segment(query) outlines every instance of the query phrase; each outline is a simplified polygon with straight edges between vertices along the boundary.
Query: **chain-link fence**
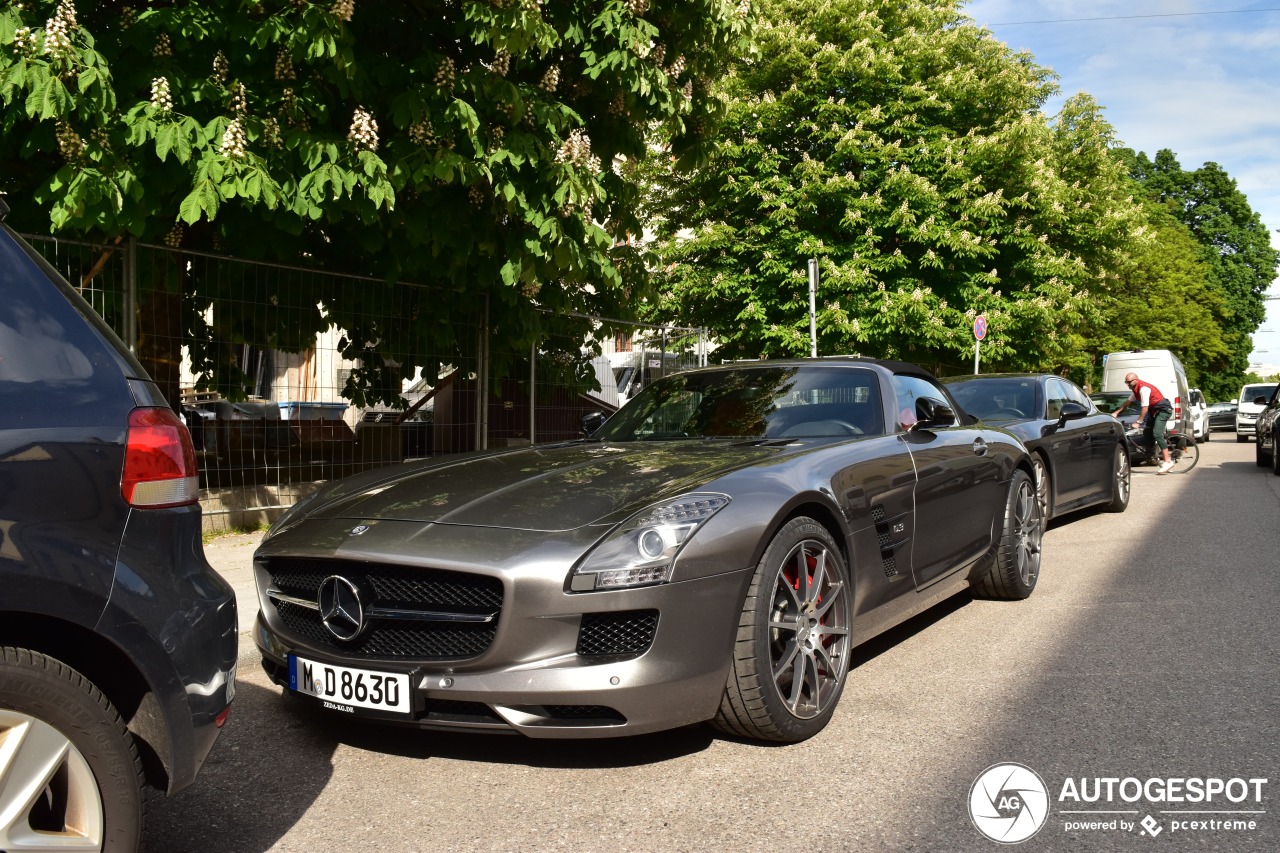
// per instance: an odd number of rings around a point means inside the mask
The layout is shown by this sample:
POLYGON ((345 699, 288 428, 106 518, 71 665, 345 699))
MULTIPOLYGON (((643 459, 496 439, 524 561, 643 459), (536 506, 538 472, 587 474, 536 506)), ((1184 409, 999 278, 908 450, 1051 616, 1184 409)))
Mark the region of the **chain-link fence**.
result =
POLYGON ((523 342, 490 325, 487 297, 290 266, 268 264, 124 240, 106 245, 24 235, 82 294, 131 349, 185 418, 199 457, 206 530, 260 527, 323 481, 406 460, 578 437, 584 415, 611 412, 656 377, 706 364, 709 341, 703 330, 655 326, 582 315, 541 313, 532 319, 533 342, 523 342), (378 340, 378 358, 368 358, 359 341, 378 340))

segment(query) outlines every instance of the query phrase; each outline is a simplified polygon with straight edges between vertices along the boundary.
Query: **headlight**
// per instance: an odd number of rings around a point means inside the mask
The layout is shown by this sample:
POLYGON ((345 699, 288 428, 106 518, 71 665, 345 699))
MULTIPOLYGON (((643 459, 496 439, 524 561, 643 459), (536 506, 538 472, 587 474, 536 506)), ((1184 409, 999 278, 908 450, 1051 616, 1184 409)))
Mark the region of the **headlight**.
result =
POLYGON ((694 493, 648 507, 617 527, 598 545, 594 548, 574 571, 570 580, 570 590, 577 591, 616 589, 663 583, 669 580, 671 568, 678 553, 699 527, 731 501, 726 495, 694 493))

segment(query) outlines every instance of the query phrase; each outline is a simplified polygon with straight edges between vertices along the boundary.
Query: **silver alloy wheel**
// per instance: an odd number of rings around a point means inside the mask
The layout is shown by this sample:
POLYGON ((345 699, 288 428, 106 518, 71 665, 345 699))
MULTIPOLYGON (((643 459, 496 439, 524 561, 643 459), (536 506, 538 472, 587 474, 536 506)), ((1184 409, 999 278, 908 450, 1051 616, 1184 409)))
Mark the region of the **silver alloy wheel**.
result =
POLYGON ((1050 483, 1047 469, 1041 456, 1037 454, 1032 454, 1033 473, 1037 498, 1040 505, 1041 514, 1047 524, 1050 514, 1050 483))
POLYGON ((1130 495, 1132 474, 1128 452, 1122 447, 1117 447, 1115 454, 1115 492, 1120 501, 1127 504, 1130 495))
POLYGON ((835 561, 824 544, 808 538, 795 546, 788 554, 776 576, 770 602, 768 625, 771 651, 771 671, 778 694, 791 714, 800 719, 812 719, 825 711, 838 697, 849 660, 850 637, 848 620, 851 608, 844 604, 849 593, 835 561))
POLYGON ((1038 576, 1041 562, 1041 542, 1044 525, 1044 520, 1034 488, 1030 480, 1026 479, 1018 485, 1018 489, 1014 502, 1015 564, 1019 575, 1024 584, 1033 586, 1038 576))
POLYGON ((8 852, 53 850, 64 851, 101 851, 104 839, 104 820, 98 785, 84 756, 62 732, 40 719, 15 711, 0 709, 0 848, 8 852))

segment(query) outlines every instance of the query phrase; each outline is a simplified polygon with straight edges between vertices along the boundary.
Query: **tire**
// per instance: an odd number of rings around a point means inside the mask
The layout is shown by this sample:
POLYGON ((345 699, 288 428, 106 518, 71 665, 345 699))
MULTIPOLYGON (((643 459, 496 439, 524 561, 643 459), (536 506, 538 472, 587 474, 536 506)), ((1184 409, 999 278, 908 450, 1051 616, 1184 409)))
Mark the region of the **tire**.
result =
POLYGON ((1273 434, 1272 453, 1271 458, 1273 475, 1280 476, 1280 430, 1273 434))
POLYGON ((1038 452, 1031 455, 1033 467, 1033 481, 1035 486, 1037 499, 1040 503, 1041 513, 1046 523, 1053 517, 1052 482, 1043 458, 1038 452))
POLYGON ((1009 600, 1025 599, 1032 593, 1038 579, 1041 561, 1041 541, 1045 524, 1030 476, 1022 470, 1016 470, 1011 480, 1004 510, 1001 536, 986 563, 974 580, 975 589, 985 597, 1009 600))
POLYGON ((1198 438, 1197 441, 1206 442, 1210 441, 1211 437, 1211 429, 1206 428, 1203 433, 1202 437, 1198 438))
POLYGON ((1176 447, 1177 453, 1173 452, 1174 448, 1171 447, 1171 456, 1174 462, 1174 466, 1169 473, 1187 473, 1197 465, 1199 458, 1199 449, 1193 440, 1180 439, 1176 447))
POLYGON ((1128 452, 1122 444, 1116 444, 1113 460, 1113 484, 1112 499, 1105 507, 1106 512, 1124 512, 1127 508, 1131 493, 1131 480, 1132 474, 1128 452))
POLYGON ((1255 463, 1257 467, 1266 467, 1270 461, 1264 451, 1260 439, 1255 444, 1255 463))
POLYGON ((0 778, 8 783, 0 788, 0 850, 23 848, 22 840, 31 839, 37 849, 46 844, 61 851, 135 851, 140 844, 145 800, 141 762, 129 731, 108 699, 81 674, 57 660, 26 649, 0 646, 0 778), (42 834, 32 839, 33 829, 42 834))
POLYGON ((847 678, 852 648, 853 591, 842 555, 827 529, 811 518, 799 517, 785 524, 771 542, 758 565, 743 604, 725 690, 713 726, 724 733, 760 740, 791 743, 802 741, 820 732, 832 717, 847 678))
POLYGON ((1236 437, 1237 443, 1246 443, 1249 439, 1248 437, 1237 432, 1236 437))

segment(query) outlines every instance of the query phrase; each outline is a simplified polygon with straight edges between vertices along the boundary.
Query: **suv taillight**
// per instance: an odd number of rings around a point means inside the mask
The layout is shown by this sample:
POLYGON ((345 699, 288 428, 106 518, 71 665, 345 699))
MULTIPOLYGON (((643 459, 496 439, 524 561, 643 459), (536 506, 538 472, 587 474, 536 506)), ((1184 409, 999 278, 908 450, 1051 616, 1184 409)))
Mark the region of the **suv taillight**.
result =
POLYGON ((1180 423, 1182 416, 1182 407, 1180 397, 1175 397, 1173 401, 1174 415, 1174 420, 1180 423))
POLYGON ((122 496, 131 506, 142 508, 159 508, 185 505, 196 502, 198 494, 198 472, 194 448, 188 431, 173 411, 166 408, 137 408, 130 413, 126 452, 121 485, 122 496))

